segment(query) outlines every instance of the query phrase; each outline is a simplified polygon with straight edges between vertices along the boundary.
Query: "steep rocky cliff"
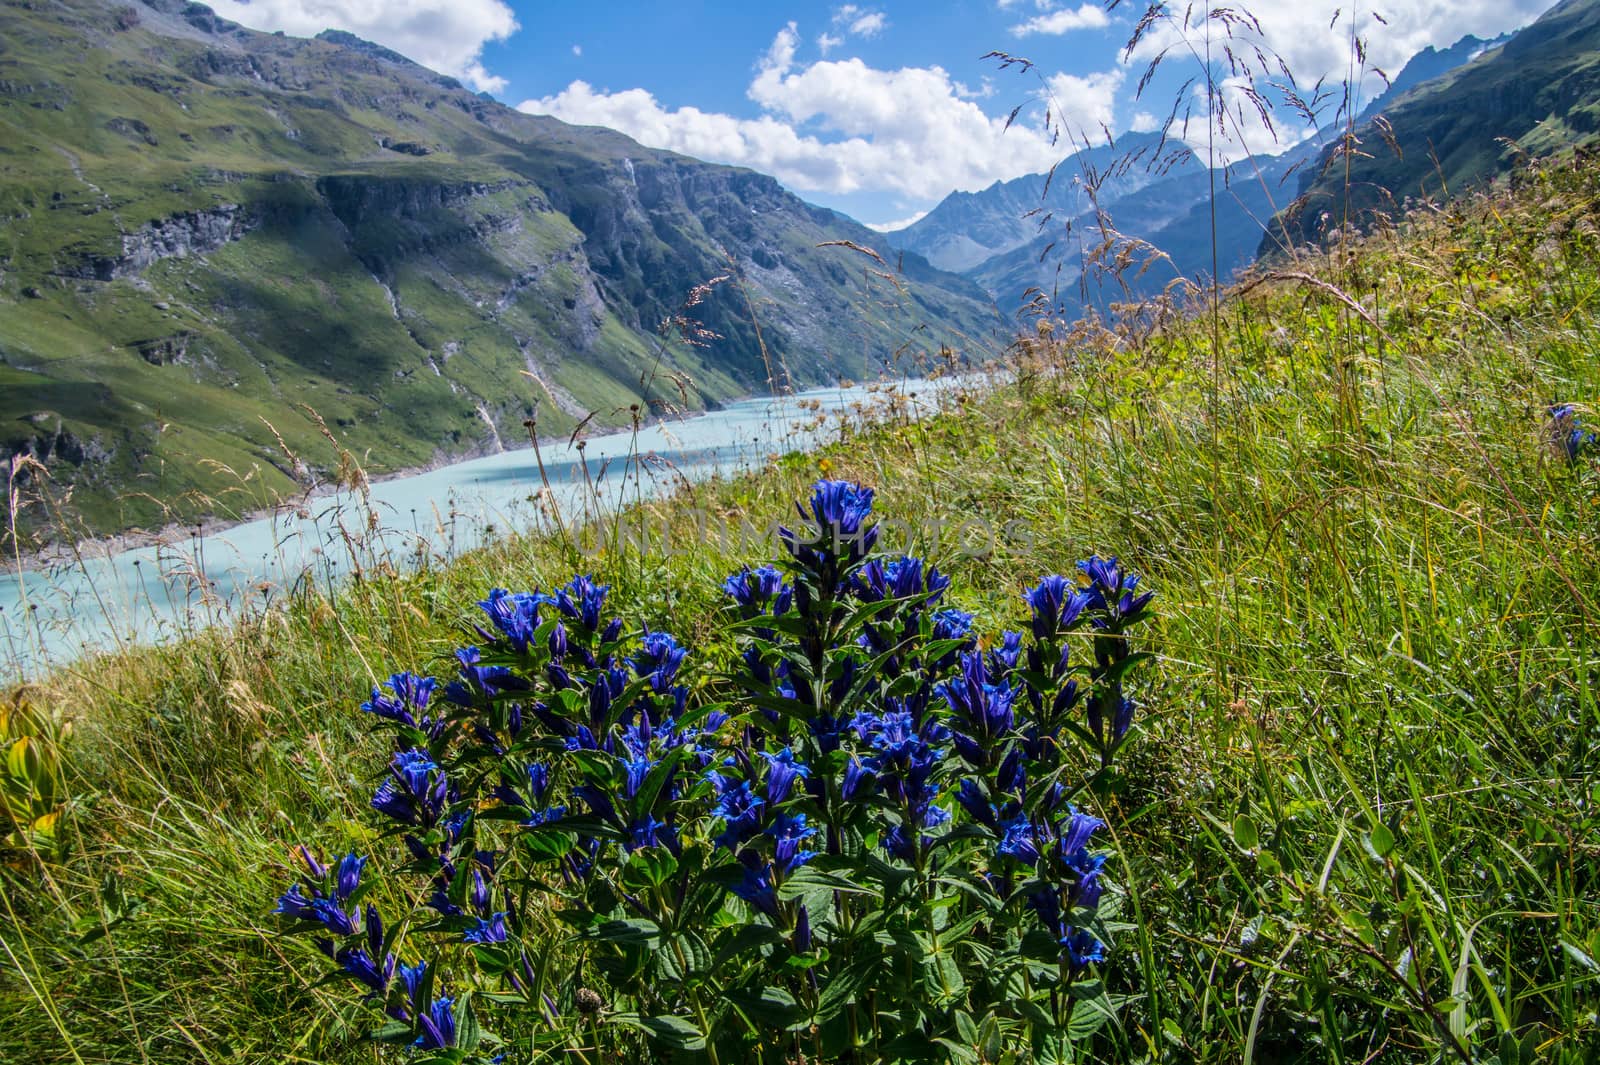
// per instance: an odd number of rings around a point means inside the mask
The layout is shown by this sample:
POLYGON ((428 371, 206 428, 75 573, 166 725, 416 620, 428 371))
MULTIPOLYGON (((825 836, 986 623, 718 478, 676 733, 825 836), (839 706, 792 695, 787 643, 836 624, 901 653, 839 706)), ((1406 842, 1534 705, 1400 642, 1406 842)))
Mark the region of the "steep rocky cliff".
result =
POLYGON ((323 425, 379 473, 525 440, 524 420, 536 414, 541 431, 562 432, 596 411, 595 424, 767 390, 770 376, 799 386, 867 374, 945 346, 982 358, 999 320, 978 286, 906 255, 896 278, 837 241, 870 246, 882 239, 842 216, 804 204, 768 177, 644 148, 619 134, 517 113, 371 43, 337 32, 309 40, 251 32, 184 1, 3 0, 0 4, 0 458, 24 453, 43 463, 95 531, 257 506, 338 464, 323 425), (699 284, 726 276, 692 312, 715 339, 698 348, 658 335, 699 284))

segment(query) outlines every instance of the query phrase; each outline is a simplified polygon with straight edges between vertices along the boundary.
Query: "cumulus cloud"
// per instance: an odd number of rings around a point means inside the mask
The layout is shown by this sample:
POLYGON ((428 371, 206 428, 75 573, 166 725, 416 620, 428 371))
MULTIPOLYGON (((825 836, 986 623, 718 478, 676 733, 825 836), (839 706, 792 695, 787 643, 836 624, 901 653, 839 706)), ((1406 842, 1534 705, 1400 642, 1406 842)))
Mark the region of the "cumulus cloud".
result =
POLYGON ((1020 37, 1038 34, 1059 36, 1075 30, 1102 28, 1110 24, 1105 10, 1099 5, 1086 2, 1076 8, 1065 8, 1050 10, 1011 27, 1010 32, 1014 35, 1020 37))
POLYGON ((1058 73, 1048 78, 1045 97, 1055 121, 1065 125, 1068 136, 1081 143, 1087 137, 1091 140, 1099 139, 1102 129, 1115 132, 1115 108, 1117 95, 1125 76, 1125 69, 1119 67, 1082 76, 1058 73))
POLYGON ((341 29, 393 49, 430 68, 461 78, 478 90, 500 92, 508 83, 485 69, 480 58, 487 42, 506 39, 519 28, 514 12, 503 0, 409 0, 405 4, 384 0, 212 0, 210 5, 219 15, 254 28, 271 31, 280 30, 296 36, 313 36, 325 29, 341 29))
MULTIPOLYGON (((855 5, 837 8, 818 42, 823 58, 808 62, 799 57, 801 38, 793 22, 777 32, 746 88, 754 117, 667 107, 642 87, 612 93, 577 80, 556 94, 525 101, 520 108, 573 122, 614 127, 648 145, 770 173, 798 192, 840 195, 869 191, 898 193, 909 209, 955 190, 973 191, 1003 180, 1048 169, 1079 144, 1102 141, 1101 126, 1115 133, 1161 129, 1174 103, 1160 94, 1197 72, 1180 39, 1181 27, 1159 23, 1131 55, 1106 55, 1106 70, 1048 73, 1013 125, 986 113, 980 102, 994 90, 987 78, 976 91, 937 66, 879 69, 856 58, 830 58, 827 53, 850 40, 852 26, 874 11, 855 5), (1162 78, 1146 99, 1133 98, 1145 62, 1169 46, 1172 79, 1162 78), (1067 135, 1054 141, 1039 119, 1046 106, 1067 135)), ((1449 46, 1463 33, 1492 36, 1529 22, 1550 0, 1392 0, 1387 26, 1362 26, 1368 63, 1395 75, 1411 55, 1426 45, 1449 46)), ((1351 58, 1348 22, 1335 20, 1336 0, 1314 0, 1314 6, 1263 6, 1259 44, 1286 57, 1303 92, 1320 78, 1339 83, 1351 58)), ((1253 108, 1247 83, 1233 76, 1222 84, 1222 98, 1231 116, 1218 146, 1223 157, 1284 150, 1309 134, 1279 97, 1272 102, 1276 141, 1253 108)), ((1208 136, 1204 86, 1182 98, 1174 134, 1203 149, 1208 136), (1185 110, 1192 116, 1186 131, 1180 127, 1185 110)), ((1011 6, 1036 13, 1042 35, 1046 21, 1102 17, 1099 6, 1057 7, 1055 0, 1012 0, 1011 6)), ((1233 51, 1251 55, 1252 35, 1240 34, 1233 51)), ((1382 89, 1374 74, 1364 90, 1368 96, 1382 89)))
MULTIPOLYGON (((746 92, 762 111, 757 118, 739 118, 688 107, 667 109, 646 89, 604 92, 578 80, 554 96, 525 101, 519 108, 580 124, 604 125, 621 130, 645 144, 715 161, 747 166, 770 173, 798 191, 846 194, 866 189, 898 191, 916 200, 939 199, 954 188, 969 190, 1051 167, 1063 153, 1044 130, 1020 120, 1007 131, 1005 117, 991 117, 969 97, 973 93, 940 67, 877 69, 856 58, 797 63, 798 31, 792 23, 777 33, 746 92)), ((1110 118, 1108 93, 1123 74, 1116 71, 1061 83, 1072 99, 1061 104, 1070 121, 1086 114, 1098 121, 1110 118)))
MULTIPOLYGON (((1427 46, 1447 47, 1467 33, 1487 38, 1523 26, 1552 5, 1552 0, 1396 0, 1385 6, 1382 23, 1338 0, 1306 0, 1296 4, 1258 5, 1259 33, 1236 23, 1230 44, 1235 54, 1248 57, 1255 46, 1285 62, 1302 96, 1320 80, 1340 87, 1351 68, 1364 71, 1358 86, 1357 110, 1385 89, 1379 69, 1392 79, 1412 56, 1427 46), (1360 40, 1365 63, 1359 61, 1351 38, 1352 30, 1360 40)), ((1241 125, 1254 131, 1245 141, 1256 151, 1280 150, 1303 138, 1302 124, 1280 96, 1269 95, 1271 123, 1281 131, 1275 144, 1247 99, 1240 78, 1232 75, 1224 82, 1223 97, 1232 116, 1226 126, 1241 125)), ((1174 66, 1185 66, 1184 27, 1178 20, 1155 24, 1126 60, 1138 70, 1166 50, 1174 66)), ((1196 7, 1186 33, 1191 41, 1204 40, 1204 9, 1196 7)), ((1324 108, 1319 121, 1331 122, 1340 99, 1335 96, 1324 108)), ((1224 42, 1222 25, 1212 22, 1213 43, 1224 42)), ((1269 80, 1258 67, 1254 72, 1259 86, 1269 80)), ((1271 80, 1284 80, 1273 62, 1271 80)), ((1198 123, 1199 135, 1205 136, 1205 125, 1198 123)))
POLYGON ((888 23, 886 15, 882 11, 868 10, 852 4, 847 4, 836 10, 832 17, 832 24, 853 36, 874 37, 887 28, 888 23))

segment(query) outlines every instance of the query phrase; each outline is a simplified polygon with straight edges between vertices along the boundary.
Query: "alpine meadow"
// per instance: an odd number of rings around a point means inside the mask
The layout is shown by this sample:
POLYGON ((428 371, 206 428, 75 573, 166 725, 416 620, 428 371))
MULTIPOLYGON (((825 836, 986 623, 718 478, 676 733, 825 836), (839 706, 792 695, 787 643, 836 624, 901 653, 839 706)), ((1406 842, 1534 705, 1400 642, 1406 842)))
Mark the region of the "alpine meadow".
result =
MULTIPOLYGON (((1600 1052, 1600 0, 1570 0, 1425 39, 1406 12, 1340 10, 1311 20, 1345 66, 1320 78, 1287 10, 1042 3, 721 13, 776 39, 727 115, 681 101, 720 82, 657 39, 637 69, 685 72, 655 95, 598 80, 505 106, 517 22, 443 74, 402 55, 454 24, 431 3, 381 5, 382 44, 351 33, 360 4, 244 3, 251 29, 186 0, 0 1, 0 456, 8 476, 0 628, 0 1061, 19 1065, 703 1063, 1589 1065, 1600 1052), (894 136, 955 137, 937 106, 1055 164, 948 181, 913 221, 868 228, 826 202, 922 187, 860 163, 894 136), (817 101, 873 81, 951 91, 841 118, 817 101), (889 47, 961 23, 968 70, 919 67, 889 47), (1071 34, 1111 34, 1115 76, 1065 73, 1071 34), (294 11, 332 27, 297 37, 294 11)), ((594 22, 523 5, 521 32, 561 41, 594 22)))

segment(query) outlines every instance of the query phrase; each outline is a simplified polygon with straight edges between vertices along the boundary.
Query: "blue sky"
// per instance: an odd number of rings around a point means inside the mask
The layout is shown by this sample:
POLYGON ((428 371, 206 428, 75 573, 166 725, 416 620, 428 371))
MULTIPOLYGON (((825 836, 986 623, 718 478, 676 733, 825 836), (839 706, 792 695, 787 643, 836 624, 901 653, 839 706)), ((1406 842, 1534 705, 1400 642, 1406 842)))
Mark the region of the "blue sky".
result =
MULTIPOLYGON (((1103 141, 1102 126, 1115 134, 1160 128, 1197 66, 1188 51, 1180 4, 1152 29, 1138 53, 1126 56, 1123 46, 1146 7, 1140 0, 1113 6, 1070 0, 971 0, 830 4, 716 0, 553 4, 521 0, 214 0, 218 13, 257 28, 309 35, 333 26, 378 41, 524 110, 620 129, 646 144, 770 172, 803 197, 881 226, 914 218, 948 194, 1049 168, 1064 152, 1044 126, 1046 107, 1076 135, 1103 141), (993 49, 1027 57, 1038 65, 1026 75, 980 58, 993 49), (1164 48, 1170 49, 1156 79, 1139 98, 1134 91, 1146 64, 1164 48), (1019 104, 1023 109, 1009 130, 1005 119, 1019 104)), ((1352 68, 1351 28, 1364 39, 1366 95, 1382 91, 1376 68, 1394 74, 1425 45, 1447 46, 1469 32, 1486 38, 1527 24, 1553 0, 1397 0, 1357 9, 1332 0, 1275 0, 1259 6, 1259 26, 1236 28, 1238 38, 1286 60, 1302 87, 1324 78, 1341 83, 1352 68)), ((1232 108, 1227 137, 1256 151, 1284 147, 1305 134, 1286 109, 1275 111, 1276 144, 1244 101, 1240 80, 1223 87, 1232 108)))

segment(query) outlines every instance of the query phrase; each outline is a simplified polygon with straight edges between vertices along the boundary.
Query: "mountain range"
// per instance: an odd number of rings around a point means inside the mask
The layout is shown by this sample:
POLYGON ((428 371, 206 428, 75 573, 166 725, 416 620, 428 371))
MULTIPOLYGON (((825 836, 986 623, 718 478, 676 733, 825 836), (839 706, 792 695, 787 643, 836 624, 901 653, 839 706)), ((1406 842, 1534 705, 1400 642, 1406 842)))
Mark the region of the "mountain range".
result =
POLYGON ((984 287, 1006 312, 1042 295, 1046 304, 1070 315, 1126 298, 1150 296, 1181 278, 1229 277, 1261 256, 1279 256, 1322 237, 1332 214, 1359 220, 1374 210, 1394 210, 1407 195, 1441 197, 1506 171, 1520 155, 1553 151, 1585 140, 1600 124, 1600 0, 1565 0, 1522 31, 1487 40, 1467 35, 1447 49, 1424 48, 1359 113, 1350 142, 1340 121, 1287 148, 1211 170, 1173 138, 1128 133, 1113 143, 1088 146, 1063 159, 1050 175, 1029 175, 973 193, 954 192, 916 223, 886 236, 893 246, 922 254, 934 265, 959 272, 984 287), (1103 244, 1102 216, 1134 255, 1120 282, 1093 263, 1103 244), (1332 165, 1347 142, 1353 147, 1347 191, 1345 167, 1332 165))
MULTIPOLYGON (((248 30, 184 0, 9 0, 0 6, 0 461, 27 456, 42 466, 88 532, 107 532, 259 506, 333 474, 341 459, 329 435, 376 471, 421 466, 526 441, 527 418, 544 434, 712 404, 733 397, 902 369, 922 353, 983 355, 1003 322, 980 286, 908 254, 879 262, 863 252, 882 238, 839 214, 804 203, 767 176, 646 148, 614 131, 574 127, 507 108, 384 48, 337 31, 309 40, 248 30), (674 317, 694 344, 657 331, 674 317)), ((21 523, 37 530, 44 518, 29 510, 21 523)), ((29 464, 18 480, 43 481, 29 464)))

